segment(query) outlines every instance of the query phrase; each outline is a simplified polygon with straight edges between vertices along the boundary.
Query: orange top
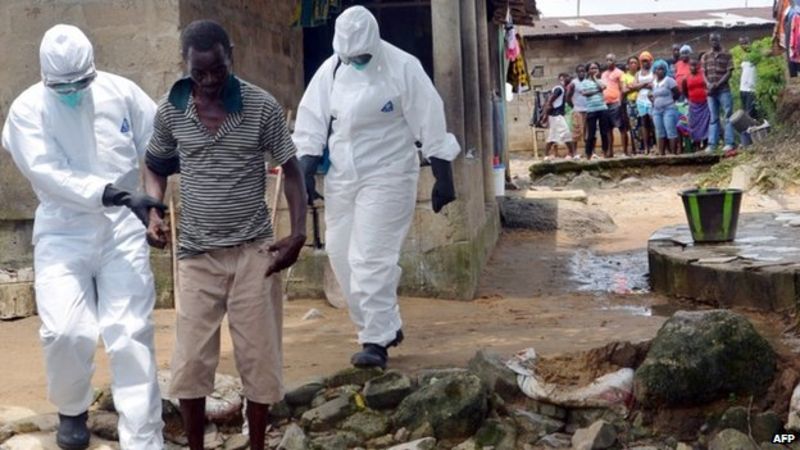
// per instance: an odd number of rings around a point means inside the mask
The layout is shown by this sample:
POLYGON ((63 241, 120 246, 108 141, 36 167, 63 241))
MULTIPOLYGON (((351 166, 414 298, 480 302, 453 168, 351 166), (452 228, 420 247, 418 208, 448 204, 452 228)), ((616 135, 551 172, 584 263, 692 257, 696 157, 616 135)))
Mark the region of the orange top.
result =
POLYGON ((621 79, 624 73, 620 69, 615 67, 613 71, 604 70, 602 74, 601 79, 607 88, 603 91, 604 101, 609 104, 620 102, 621 98, 621 79))

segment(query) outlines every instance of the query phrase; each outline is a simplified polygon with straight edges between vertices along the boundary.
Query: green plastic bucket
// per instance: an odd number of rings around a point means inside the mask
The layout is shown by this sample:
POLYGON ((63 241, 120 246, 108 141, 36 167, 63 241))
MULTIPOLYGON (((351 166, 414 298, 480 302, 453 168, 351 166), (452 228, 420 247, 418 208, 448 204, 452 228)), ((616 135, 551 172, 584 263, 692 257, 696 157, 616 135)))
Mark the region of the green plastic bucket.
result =
POLYGON ((724 242, 735 240, 742 195, 742 191, 738 189, 721 189, 709 188, 707 189, 693 189, 684 191, 680 193, 691 232, 694 241, 700 243, 724 242))

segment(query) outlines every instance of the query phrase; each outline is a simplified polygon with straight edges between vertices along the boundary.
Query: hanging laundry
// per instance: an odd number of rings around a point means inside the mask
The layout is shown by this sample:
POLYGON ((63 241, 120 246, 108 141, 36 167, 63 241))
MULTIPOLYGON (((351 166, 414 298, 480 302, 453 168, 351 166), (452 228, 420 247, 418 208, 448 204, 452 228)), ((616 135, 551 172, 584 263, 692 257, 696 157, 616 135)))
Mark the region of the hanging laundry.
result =
POLYGON ((512 89, 514 93, 528 92, 531 88, 529 73, 527 69, 527 63, 524 54, 524 48, 523 41, 518 34, 515 37, 518 44, 519 51, 517 57, 509 64, 507 75, 507 82, 512 85, 512 89))
POLYGON ((777 49, 784 49, 787 47, 786 34, 786 24, 787 14, 792 4, 792 0, 775 0, 773 8, 773 17, 776 22, 773 35, 773 46, 777 49))
POLYGON ((507 24, 505 34, 505 56, 508 61, 512 61, 516 60, 519 56, 520 52, 520 45, 517 36, 515 28, 512 24, 507 24))
POLYGON ((331 14, 337 13, 341 8, 341 0, 301 0, 295 11, 292 26, 309 27, 316 27, 326 24, 331 14))
POLYGON ((790 23, 789 44, 788 49, 790 62, 800 63, 800 8, 799 10, 794 11, 790 23))

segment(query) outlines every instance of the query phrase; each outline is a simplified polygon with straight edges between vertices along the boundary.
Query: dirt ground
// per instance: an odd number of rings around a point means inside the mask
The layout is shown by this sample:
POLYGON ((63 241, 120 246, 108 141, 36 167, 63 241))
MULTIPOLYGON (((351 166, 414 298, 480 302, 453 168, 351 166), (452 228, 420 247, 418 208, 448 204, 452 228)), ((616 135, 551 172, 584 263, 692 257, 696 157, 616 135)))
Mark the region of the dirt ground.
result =
MULTIPOLYGON (((479 348, 490 348, 507 356, 531 346, 541 355, 549 356, 598 347, 614 340, 638 342, 653 337, 667 316, 679 307, 663 297, 649 293, 631 293, 613 286, 627 283, 630 278, 643 277, 647 270, 644 251, 648 237, 659 227, 684 221, 683 210, 677 191, 693 184, 694 175, 643 180, 646 187, 589 191, 589 205, 607 212, 618 226, 614 232, 590 236, 577 241, 558 233, 504 232, 483 275, 477 300, 468 302, 407 298, 401 300, 406 340, 400 347, 391 351, 391 367, 411 372, 423 368, 465 365, 479 348), (594 272, 592 260, 602 261, 608 254, 632 261, 613 274, 613 266, 595 269, 604 277, 616 277, 608 285, 610 289, 593 290, 582 282, 586 271, 594 272), (576 265, 575 254, 589 255, 588 264, 576 265)), ((291 300, 285 307, 284 356, 285 381, 288 387, 348 367, 350 354, 358 350, 353 329, 345 311, 333 309, 322 300, 291 300), (319 309, 323 317, 311 320, 302 319, 311 308, 319 309)), ((3 369, 0 373, 0 404, 24 406, 40 412, 53 411, 46 399, 43 360, 37 337, 39 319, 33 318, 0 323, 0 353, 3 359, 3 369)), ((174 312, 155 311, 157 360, 160 368, 167 368, 174 339, 174 312)), ((744 197, 743 212, 800 209, 800 194, 786 194, 781 199, 754 194, 744 197)), ((219 372, 235 374, 230 337, 224 330, 219 372)), ((110 375, 103 347, 98 346, 94 384, 100 386, 109 383, 110 375)), ((511 166, 525 188, 527 161, 521 160, 511 166)), ((768 324, 776 318, 755 316, 756 322, 768 324)))

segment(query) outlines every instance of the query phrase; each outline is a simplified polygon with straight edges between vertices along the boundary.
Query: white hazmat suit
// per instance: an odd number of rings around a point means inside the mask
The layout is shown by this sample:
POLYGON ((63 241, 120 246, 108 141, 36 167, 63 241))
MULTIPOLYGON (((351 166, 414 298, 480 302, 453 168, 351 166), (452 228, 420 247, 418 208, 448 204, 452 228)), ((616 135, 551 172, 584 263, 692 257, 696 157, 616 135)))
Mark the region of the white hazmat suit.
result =
MULTIPOLYGON (((28 178, 40 202, 36 211, 33 235, 36 303, 42 324, 40 331, 47 369, 48 395, 61 414, 74 417, 86 411, 94 398, 91 380, 95 367, 93 362, 98 336, 103 338, 113 374, 112 388, 115 407, 120 414, 119 427, 120 445, 125 449, 163 449, 160 393, 157 382, 153 343, 154 334, 151 316, 156 298, 143 225, 127 207, 103 207, 102 198, 105 187, 111 183, 134 193, 140 184, 139 165, 152 131, 152 122, 156 108, 154 102, 130 80, 99 71, 78 105, 68 106, 42 81, 30 87, 12 103, 2 134, 2 142, 23 174, 28 178)), ((92 44, 78 28, 58 24, 45 34, 40 49, 41 75, 47 83, 70 83, 95 73, 92 44)))
POLYGON ((333 45, 335 54, 324 62, 311 81, 300 103, 293 138, 298 150, 298 157, 322 155, 327 141, 329 146, 331 166, 325 178, 325 245, 336 277, 348 301, 350 315, 359 332, 359 342, 385 346, 394 340, 402 325, 396 295, 401 272, 398 262, 401 248, 411 223, 415 209, 419 164, 415 142, 421 142, 423 155, 451 162, 461 151, 454 136, 446 132, 443 102, 417 58, 380 39, 377 21, 367 9, 356 5, 346 10, 336 21, 333 45), (353 64, 338 64, 363 53, 373 55, 368 64, 360 70, 353 64), (328 141, 328 123, 332 117, 332 131, 328 141))

